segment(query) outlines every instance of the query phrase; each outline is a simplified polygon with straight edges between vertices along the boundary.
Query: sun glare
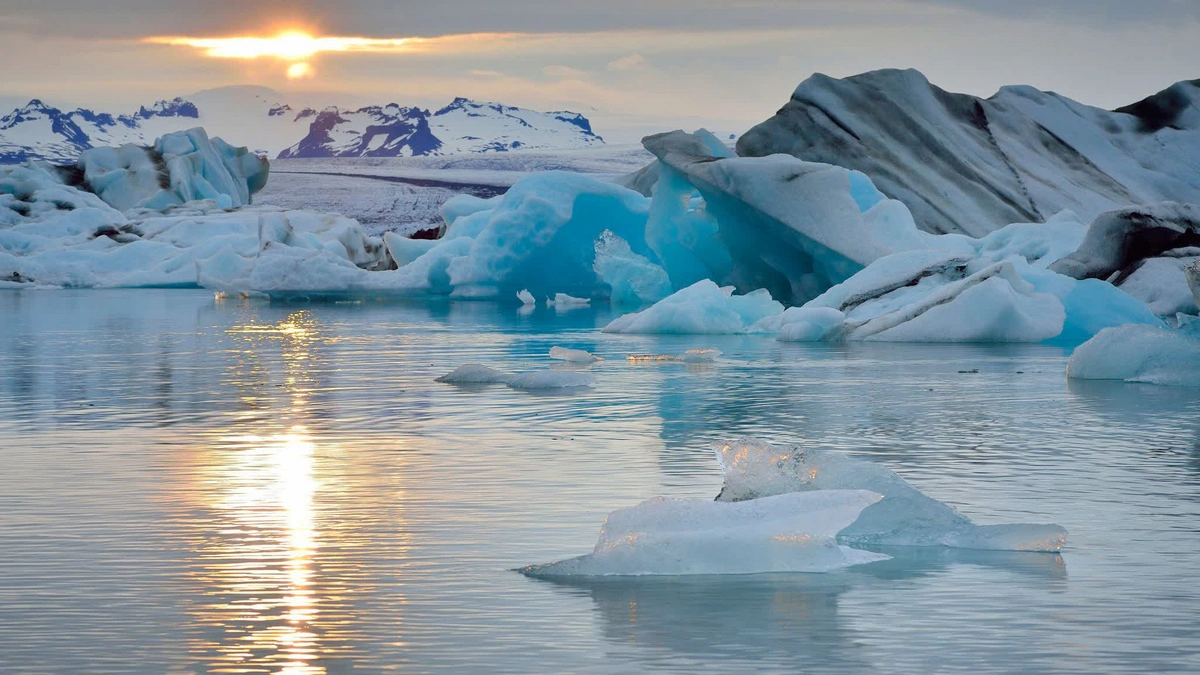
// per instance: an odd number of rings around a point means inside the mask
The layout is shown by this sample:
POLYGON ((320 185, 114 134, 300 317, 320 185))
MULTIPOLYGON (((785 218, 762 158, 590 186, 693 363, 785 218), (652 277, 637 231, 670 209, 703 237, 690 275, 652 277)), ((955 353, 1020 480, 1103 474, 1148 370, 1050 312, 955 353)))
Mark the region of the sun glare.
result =
POLYGON ((315 73, 309 63, 305 62, 297 62, 289 65, 287 69, 287 77, 290 79, 301 79, 310 77, 315 73))
POLYGON ((206 38, 172 36, 144 38, 145 43, 200 48, 208 57, 240 59, 275 58, 295 62, 303 61, 323 52, 392 52, 401 51, 405 45, 412 42, 412 38, 376 38, 325 36, 316 37, 302 32, 294 31, 268 37, 240 36, 236 37, 206 38))

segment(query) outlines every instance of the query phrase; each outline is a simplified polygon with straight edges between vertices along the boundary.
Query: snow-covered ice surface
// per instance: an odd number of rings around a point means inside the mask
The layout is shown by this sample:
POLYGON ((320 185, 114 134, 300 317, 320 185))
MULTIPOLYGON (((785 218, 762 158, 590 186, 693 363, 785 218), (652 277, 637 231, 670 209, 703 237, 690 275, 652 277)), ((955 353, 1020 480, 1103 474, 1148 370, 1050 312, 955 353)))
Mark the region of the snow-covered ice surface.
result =
POLYGON ((1128 325, 1106 329, 1076 349, 1068 363, 1067 373, 1069 378, 1088 380, 1111 380, 1186 387, 1200 387, 1200 320, 1193 316, 1181 315, 1181 325, 1176 329, 1158 328, 1139 325, 1128 325))
POLYGON ((882 495, 882 500, 866 508, 860 516, 837 532, 837 541, 853 546, 939 546, 973 549, 1058 552, 1066 541, 1067 530, 1057 525, 1014 524, 1008 525, 977 525, 950 506, 922 494, 885 466, 854 459, 835 452, 795 446, 777 446, 755 438, 745 438, 716 446, 717 458, 724 476, 724 484, 717 501, 738 502, 797 492, 840 490, 868 490, 882 495))
POLYGON ((827 572, 840 568, 884 560, 887 556, 838 545, 834 536, 882 496, 865 490, 831 490, 801 494, 794 493, 730 504, 708 500, 654 498, 633 507, 612 512, 606 520, 592 554, 520 570, 530 576, 566 576, 744 574, 775 572, 827 572))

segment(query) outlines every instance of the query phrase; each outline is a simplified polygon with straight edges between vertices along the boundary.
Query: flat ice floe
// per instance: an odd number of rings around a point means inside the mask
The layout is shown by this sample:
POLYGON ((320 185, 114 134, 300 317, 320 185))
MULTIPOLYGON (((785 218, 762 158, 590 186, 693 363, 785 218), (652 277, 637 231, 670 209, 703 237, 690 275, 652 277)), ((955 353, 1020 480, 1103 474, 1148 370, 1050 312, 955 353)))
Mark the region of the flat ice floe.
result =
POLYGON ((724 487, 716 499, 721 502, 736 502, 798 492, 837 490, 867 490, 884 495, 880 502, 865 509, 854 522, 838 532, 837 542, 851 546, 939 546, 970 549, 1057 552, 1065 543, 1067 532, 1061 526, 1044 524, 977 525, 950 506, 926 496, 885 466, 851 458, 838 453, 792 446, 775 446, 760 440, 748 438, 716 447, 716 454, 724 475, 724 487))
POLYGON ((832 490, 817 492, 786 494, 738 503, 726 503, 697 499, 655 498, 609 515, 592 553, 554 563, 527 567, 520 571, 531 576, 563 576, 743 574, 775 572, 825 572, 844 567, 887 559, 885 555, 850 548, 837 543, 834 536, 857 518, 864 508, 879 501, 881 495, 863 490, 832 490))

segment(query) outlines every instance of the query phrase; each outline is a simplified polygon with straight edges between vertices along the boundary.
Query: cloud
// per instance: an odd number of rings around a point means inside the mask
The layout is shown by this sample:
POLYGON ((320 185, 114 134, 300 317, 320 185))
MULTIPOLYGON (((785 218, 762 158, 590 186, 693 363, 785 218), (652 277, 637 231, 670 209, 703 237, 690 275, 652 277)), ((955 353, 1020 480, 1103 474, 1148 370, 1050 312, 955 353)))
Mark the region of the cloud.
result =
POLYGON ((583 70, 560 65, 551 65, 542 68, 542 73, 548 77, 557 80, 584 80, 590 77, 589 73, 583 70))
POLYGON ((467 71, 469 76, 483 78, 494 78, 505 77, 502 72, 494 70, 471 69, 467 71))
POLYGON ((606 70, 613 72, 624 72, 636 70, 642 70, 648 68, 650 62, 645 57, 638 53, 634 53, 629 55, 618 58, 610 62, 606 66, 606 70))

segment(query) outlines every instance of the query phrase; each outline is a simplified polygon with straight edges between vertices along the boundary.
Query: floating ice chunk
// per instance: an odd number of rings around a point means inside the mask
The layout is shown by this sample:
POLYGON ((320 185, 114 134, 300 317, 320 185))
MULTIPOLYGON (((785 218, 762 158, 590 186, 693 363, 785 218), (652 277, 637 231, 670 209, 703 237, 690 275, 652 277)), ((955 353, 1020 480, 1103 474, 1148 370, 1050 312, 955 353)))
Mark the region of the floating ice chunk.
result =
POLYGON ((622 316, 608 324, 603 330, 610 333, 730 334, 745 332, 750 326, 768 316, 782 314, 783 306, 772 299, 769 293, 762 289, 743 295, 734 295, 732 287, 721 288, 709 280, 703 280, 675 293, 643 311, 622 316))
POLYGON ((798 494, 787 494, 736 503, 726 503, 695 499, 653 498, 631 508, 617 510, 608 516, 592 554, 549 564, 526 567, 521 572, 535 576, 563 576, 741 574, 776 572, 820 572, 887 559, 886 555, 848 548, 837 543, 834 536, 857 518, 864 508, 876 503, 881 495, 863 490, 835 490, 798 494))
POLYGON ((869 490, 885 496, 879 504, 868 507, 855 522, 839 532, 837 541, 849 545, 938 546, 1000 550, 1059 551, 1065 542, 1066 530, 1056 525, 1029 525, 1025 524, 978 526, 952 508, 921 493, 884 466, 847 457, 841 454, 792 446, 780 447, 755 439, 742 439, 716 448, 717 458, 724 474, 724 486, 717 499, 721 501, 753 500, 768 496, 797 492, 850 489, 869 490))
POLYGON ((516 389, 533 390, 545 390, 579 388, 591 386, 594 382, 593 376, 585 372, 554 370, 542 370, 518 375, 507 382, 509 386, 516 389))
POLYGON ((722 355, 722 351, 715 348, 694 348, 686 350, 680 357, 680 360, 686 363, 703 363, 712 362, 722 355))
POLYGON ((536 305, 536 300, 532 294, 526 288, 517 293, 517 298, 521 301, 522 305, 529 306, 536 305))
POLYGON ((1175 330, 1139 325, 1129 325, 1105 329, 1076 349, 1068 362, 1067 372, 1068 378, 1085 379, 1118 380, 1162 385, 1200 387, 1200 331, 1185 325, 1175 330))
POLYGON ((585 350, 572 349, 555 346, 550 349, 549 355, 551 359, 561 360, 573 363, 592 363, 605 360, 603 358, 596 356, 585 350))
POLYGON ((590 305, 590 299, 574 297, 563 293, 556 293, 554 297, 547 299, 546 304, 549 307, 554 307, 558 309, 566 309, 582 307, 590 305))
POLYGON ((465 385, 500 384, 506 384, 513 379, 513 375, 503 372, 481 364, 467 364, 458 367, 452 372, 437 378, 435 381, 442 383, 465 385))

